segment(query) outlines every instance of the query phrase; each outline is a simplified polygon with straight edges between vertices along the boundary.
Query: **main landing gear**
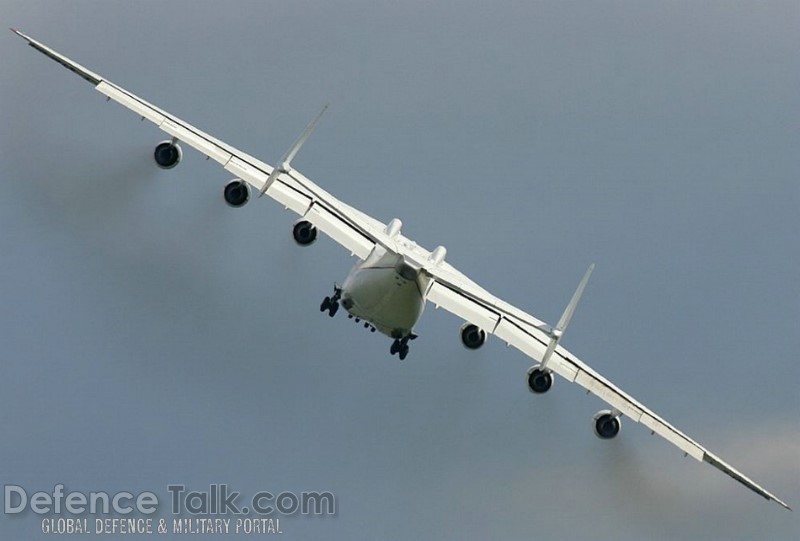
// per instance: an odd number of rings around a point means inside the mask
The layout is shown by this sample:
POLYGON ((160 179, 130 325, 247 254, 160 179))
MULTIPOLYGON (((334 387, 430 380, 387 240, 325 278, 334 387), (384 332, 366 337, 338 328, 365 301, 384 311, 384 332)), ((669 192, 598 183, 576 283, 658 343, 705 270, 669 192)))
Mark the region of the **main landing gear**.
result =
POLYGON ((335 285, 334 291, 334 295, 331 297, 326 296, 323 300, 320 306, 320 311, 323 312, 328 311, 329 316, 332 317, 335 315, 339 308, 339 301, 341 297, 341 288, 335 285))

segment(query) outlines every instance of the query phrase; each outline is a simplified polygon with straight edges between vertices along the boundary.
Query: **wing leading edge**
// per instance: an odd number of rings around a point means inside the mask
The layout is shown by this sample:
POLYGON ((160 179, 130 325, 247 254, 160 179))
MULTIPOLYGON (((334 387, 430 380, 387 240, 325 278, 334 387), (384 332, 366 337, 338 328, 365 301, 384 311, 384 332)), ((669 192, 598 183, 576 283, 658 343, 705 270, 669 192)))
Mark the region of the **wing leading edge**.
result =
MULTIPOLYGON (((10 29, 36 49, 92 84, 99 92, 155 124, 158 128, 213 160, 260 192, 266 188, 264 193, 311 222, 319 229, 359 258, 365 259, 377 244, 402 255, 419 266, 431 279, 427 300, 490 333, 537 361, 544 357, 552 336, 547 325, 533 316, 494 296, 446 262, 432 263, 431 253, 401 235, 390 237, 385 232, 385 224, 338 200, 294 169, 287 167, 274 171, 273 167, 217 139, 131 93, 19 31, 10 29)), ((697 460, 709 463, 765 498, 789 509, 787 504, 690 438, 602 376, 560 345, 556 345, 548 363, 548 368, 589 391, 632 420, 642 424, 697 460)))

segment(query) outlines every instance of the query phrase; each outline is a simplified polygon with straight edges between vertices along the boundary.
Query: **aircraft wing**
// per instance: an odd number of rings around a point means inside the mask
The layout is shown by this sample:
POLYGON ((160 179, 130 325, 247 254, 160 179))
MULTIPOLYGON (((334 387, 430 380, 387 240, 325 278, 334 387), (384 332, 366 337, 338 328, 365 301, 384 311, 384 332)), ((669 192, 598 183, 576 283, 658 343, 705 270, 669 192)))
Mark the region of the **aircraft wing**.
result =
MULTIPOLYGON (((551 337, 548 325, 525 312, 493 296, 447 263, 439 268, 429 267, 424 270, 435 280, 428 293, 427 300, 490 333, 538 362, 543 358, 551 337)), ((568 381, 578 384, 633 421, 641 424, 679 448, 685 455, 710 464, 765 498, 789 509, 787 504, 695 441, 601 375, 566 349, 557 345, 547 367, 568 381)))
MULTIPOLYGON (((495 297, 445 261, 433 262, 431 253, 400 234, 392 237, 386 234, 385 224, 343 203, 295 170, 280 170, 265 193, 289 209, 302 216, 359 258, 365 259, 377 244, 402 255, 425 272, 430 278, 426 299, 490 333, 537 361, 541 361, 553 336, 551 328, 533 316, 495 297)), ((153 105, 20 32, 12 29, 33 47, 89 82, 101 93, 150 121, 173 138, 191 146, 258 191, 262 190, 273 172, 273 167, 213 137, 171 114, 153 105)), ((767 499, 789 509, 788 505, 696 442, 602 376, 563 347, 556 345, 547 367, 569 381, 576 383, 608 403, 612 408, 634 421, 642 424, 697 460, 709 463, 767 499)))
MULTIPOLYGON (((219 163, 227 171, 246 182, 257 192, 261 191, 273 171, 273 167, 254 157, 217 139, 175 116, 157 107, 17 30, 11 29, 33 47, 86 80, 109 99, 126 107, 142 118, 150 121, 167 134, 219 163)), ((371 251, 377 241, 392 242, 383 232, 385 224, 341 202, 294 169, 279 173, 265 193, 286 207, 292 210, 312 223, 321 231, 335 240, 356 256, 364 260, 371 251)))

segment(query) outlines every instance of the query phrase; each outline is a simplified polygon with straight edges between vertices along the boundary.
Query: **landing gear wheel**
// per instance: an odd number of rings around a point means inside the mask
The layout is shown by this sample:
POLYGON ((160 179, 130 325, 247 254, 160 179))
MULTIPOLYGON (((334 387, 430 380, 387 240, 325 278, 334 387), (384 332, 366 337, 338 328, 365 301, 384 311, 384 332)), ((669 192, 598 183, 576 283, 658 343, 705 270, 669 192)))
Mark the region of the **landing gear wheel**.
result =
POLYGON ((409 339, 412 339, 411 336, 407 336, 401 339, 395 339, 392 344, 390 348, 390 352, 392 355, 399 354, 400 360, 404 360, 407 356, 409 352, 409 348, 408 343, 409 339))
POLYGON ((323 312, 328 311, 330 317, 334 317, 339 308, 339 300, 341 297, 341 288, 335 285, 334 289, 334 293, 332 297, 325 297, 322 302, 320 306, 320 311, 323 312))

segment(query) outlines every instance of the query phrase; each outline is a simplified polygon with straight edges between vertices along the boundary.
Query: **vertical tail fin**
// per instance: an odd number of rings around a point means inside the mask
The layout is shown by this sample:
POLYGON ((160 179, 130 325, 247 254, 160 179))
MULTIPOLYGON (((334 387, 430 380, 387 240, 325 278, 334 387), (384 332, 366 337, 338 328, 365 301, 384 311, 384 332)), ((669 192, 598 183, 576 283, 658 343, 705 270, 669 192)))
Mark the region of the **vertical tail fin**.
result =
POLYGON ((549 332, 550 337, 550 341, 541 362, 540 369, 545 369, 559 341, 563 335, 571 320, 585 288, 594 269, 595 265, 591 264, 586 272, 584 276, 561 317, 556 327, 549 332))

